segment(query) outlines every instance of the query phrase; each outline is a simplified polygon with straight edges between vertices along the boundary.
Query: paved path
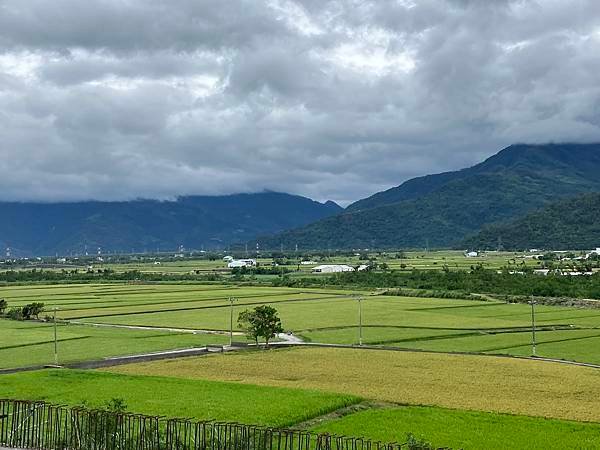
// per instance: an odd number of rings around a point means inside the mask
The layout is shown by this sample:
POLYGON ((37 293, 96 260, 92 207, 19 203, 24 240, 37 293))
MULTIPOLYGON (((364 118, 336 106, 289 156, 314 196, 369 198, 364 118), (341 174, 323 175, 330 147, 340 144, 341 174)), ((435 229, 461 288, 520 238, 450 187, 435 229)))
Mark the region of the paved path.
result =
MULTIPOLYGON (((145 326, 125 325, 101 323, 84 322, 72 320, 66 320, 65 323, 98 327, 121 328, 137 330, 145 330, 164 331, 197 334, 210 334, 229 335, 231 332, 224 330, 213 330, 199 329, 179 328, 161 327, 145 326)), ((244 332, 234 331, 232 335, 237 336, 244 335, 244 332)))

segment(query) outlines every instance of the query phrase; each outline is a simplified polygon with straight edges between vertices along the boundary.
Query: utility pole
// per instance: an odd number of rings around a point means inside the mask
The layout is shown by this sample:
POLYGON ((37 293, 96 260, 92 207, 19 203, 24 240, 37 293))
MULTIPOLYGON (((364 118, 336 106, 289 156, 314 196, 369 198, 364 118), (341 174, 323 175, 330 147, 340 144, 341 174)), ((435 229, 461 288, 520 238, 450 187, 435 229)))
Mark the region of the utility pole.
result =
POLYGON ((53 315, 54 335, 54 355, 55 365, 59 366, 58 365, 58 356, 57 335, 57 330, 56 313, 58 308, 54 306, 53 311, 53 315))
POLYGON ((363 346, 362 331, 362 302, 363 298, 362 295, 355 295, 355 297, 358 303, 359 321, 359 346, 363 346))
POLYGON ((535 358, 536 354, 536 337, 535 316, 535 307, 536 303, 533 299, 533 294, 531 297, 531 301, 529 302, 531 306, 531 310, 532 332, 532 354, 535 358))
POLYGON ((235 300, 236 302, 236 298, 232 297, 229 297, 230 307, 230 333, 229 346, 231 347, 233 343, 233 305, 235 300))

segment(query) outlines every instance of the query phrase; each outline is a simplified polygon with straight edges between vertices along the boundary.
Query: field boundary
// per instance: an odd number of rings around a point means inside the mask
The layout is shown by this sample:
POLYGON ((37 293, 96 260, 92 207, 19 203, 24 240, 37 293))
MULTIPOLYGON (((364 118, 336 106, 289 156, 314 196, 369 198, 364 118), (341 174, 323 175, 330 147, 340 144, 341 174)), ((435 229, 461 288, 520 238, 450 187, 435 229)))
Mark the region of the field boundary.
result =
MULTIPOLYGON (((170 350, 166 351, 132 355, 126 355, 114 357, 69 363, 59 366, 60 368, 75 369, 94 369, 142 362, 198 356, 206 356, 215 352, 254 351, 265 346, 250 343, 245 345, 237 344, 232 347, 215 345, 196 348, 170 350)), ((311 347, 326 348, 341 348, 361 350, 392 351, 397 352, 451 355, 476 356, 546 362, 585 367, 595 369, 600 369, 600 365, 588 363, 535 356, 519 356, 515 355, 482 353, 477 352, 441 351, 386 346, 335 344, 307 342, 285 341, 287 342, 273 342, 269 344, 271 348, 311 347)), ((0 375, 22 372, 40 370, 50 367, 49 364, 23 367, 0 369, 0 375)))

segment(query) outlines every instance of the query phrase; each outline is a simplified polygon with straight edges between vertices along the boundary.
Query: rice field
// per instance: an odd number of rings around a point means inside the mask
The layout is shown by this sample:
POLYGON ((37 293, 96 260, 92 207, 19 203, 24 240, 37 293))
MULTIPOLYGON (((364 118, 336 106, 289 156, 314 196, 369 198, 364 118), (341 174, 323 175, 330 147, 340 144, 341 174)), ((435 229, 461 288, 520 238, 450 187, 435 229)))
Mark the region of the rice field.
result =
POLYGON ((359 429, 362 435, 387 442, 403 442, 407 434, 417 431, 417 436, 422 436, 437 447, 448 447, 457 449, 548 450, 563 450, 568 448, 589 449, 600 448, 600 424, 586 423, 481 412, 451 410, 443 408, 401 406, 370 409, 325 422, 313 428, 314 431, 343 435, 354 433, 359 429))
MULTIPOLYGON (((228 332, 229 328, 230 306, 229 298, 234 297, 234 319, 242 310, 261 304, 270 304, 277 308, 285 329, 308 342, 346 344, 357 344, 359 340, 359 306, 351 291, 205 284, 80 284, 82 285, 12 286, 1 290, 0 296, 6 298, 10 306, 20 306, 33 301, 45 302, 47 311, 57 308, 57 316, 72 323, 150 327, 228 332)), ((532 354, 531 310, 528 305, 483 301, 385 296, 362 292, 362 342, 366 344, 445 352, 470 352, 527 356, 532 354)), ((536 306, 536 351, 539 356, 600 364, 600 310, 543 306, 536 306)), ((19 332, 25 343, 32 343, 40 337, 34 333, 44 332, 44 323, 36 327, 28 326, 29 333, 19 332)), ((102 334, 108 336, 112 332, 86 327, 77 329, 77 336, 102 334)), ((189 345, 190 338, 169 337, 161 341, 177 341, 178 345, 189 345)), ((223 335, 203 338, 207 343, 226 343, 223 335)), ((128 329, 113 332, 121 339, 127 339, 128 329)), ((65 339, 74 333, 72 326, 60 337, 65 339)), ((138 334, 151 334, 155 332, 136 330, 138 334)), ((5 329, 17 326, 4 324, 5 329)), ((45 337, 40 344, 49 340, 45 337)))
POLYGON ((489 356, 455 355, 340 348, 294 348, 265 351, 254 351, 133 364, 104 369, 113 373, 165 376, 176 373, 179 378, 227 381, 246 384, 318 390, 350 394, 375 401, 399 404, 439 406, 454 409, 506 413, 569 420, 600 422, 600 370, 591 368, 554 363, 489 356))
POLYGON ((276 388, 210 381, 181 379, 174 377, 132 376, 79 370, 43 370, 1 376, 0 398, 10 398, 40 400, 72 406, 84 405, 90 408, 102 408, 112 399, 123 399, 129 412, 172 417, 184 417, 202 420, 235 421, 277 427, 285 427, 361 401, 356 396, 327 393, 300 389, 276 388))
MULTIPOLYGON (((97 359, 179 349, 199 347, 214 344, 224 344, 228 342, 228 336, 213 334, 196 334, 155 330, 136 330, 78 325, 59 324, 57 328, 59 364, 63 364, 97 359)), ((29 322, 18 322, 0 319, 0 369, 54 364, 54 332, 52 324, 29 322)))
MULTIPOLYGON (((0 375, 0 396, 47 400, 60 403, 100 406, 111 398, 123 397, 131 411, 255 423, 272 426, 301 426, 329 432, 401 441, 409 431, 438 445, 459 448, 558 448, 566 442, 577 448, 597 448, 600 431, 600 370, 532 360, 433 352, 466 352, 519 355, 531 355, 531 308, 527 305, 467 300, 385 296, 344 290, 279 288, 262 286, 205 284, 112 284, 91 284, 13 286, 0 288, 0 294, 12 307, 43 301, 49 315, 57 307, 59 363, 228 343, 230 297, 234 297, 234 314, 261 303, 276 306, 285 329, 310 343, 358 344, 359 303, 354 295, 361 294, 362 336, 363 344, 407 349, 402 351, 312 347, 242 352, 125 365, 92 372, 65 370, 0 375), (336 409, 366 401, 368 409, 336 417, 336 409)), ((600 310, 536 306, 538 355, 600 364, 600 310)), ((20 322, 0 319, 0 369, 54 363, 54 330, 52 322, 20 322)))

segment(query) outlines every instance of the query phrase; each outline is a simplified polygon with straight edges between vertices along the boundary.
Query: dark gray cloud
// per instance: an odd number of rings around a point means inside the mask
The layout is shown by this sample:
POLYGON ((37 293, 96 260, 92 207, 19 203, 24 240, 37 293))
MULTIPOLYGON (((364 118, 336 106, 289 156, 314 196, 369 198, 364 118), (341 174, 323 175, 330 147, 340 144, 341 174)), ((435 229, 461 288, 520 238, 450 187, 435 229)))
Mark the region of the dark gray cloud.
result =
POLYGON ((184 194, 215 194, 270 189, 347 202, 397 184, 410 177, 470 165, 514 142, 585 141, 600 140, 600 3, 594 0, 485 1, 433 0, 406 1, 242 0, 54 0, 0 0, 0 200, 126 199, 140 197, 168 198, 184 194))

